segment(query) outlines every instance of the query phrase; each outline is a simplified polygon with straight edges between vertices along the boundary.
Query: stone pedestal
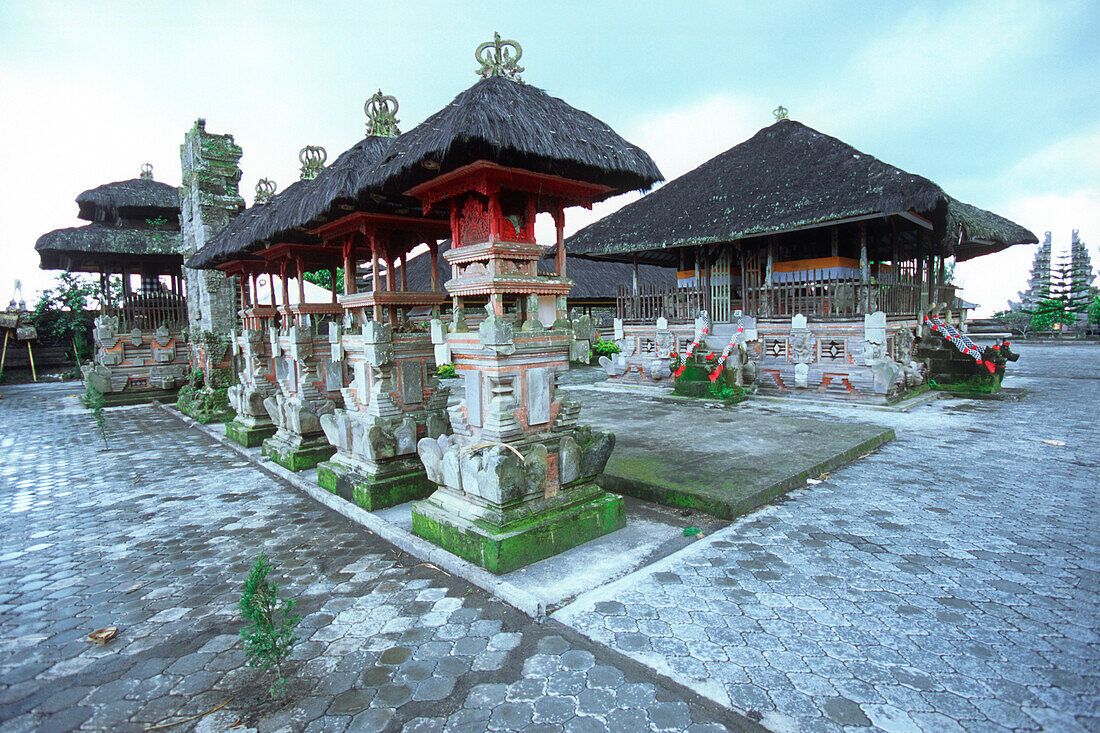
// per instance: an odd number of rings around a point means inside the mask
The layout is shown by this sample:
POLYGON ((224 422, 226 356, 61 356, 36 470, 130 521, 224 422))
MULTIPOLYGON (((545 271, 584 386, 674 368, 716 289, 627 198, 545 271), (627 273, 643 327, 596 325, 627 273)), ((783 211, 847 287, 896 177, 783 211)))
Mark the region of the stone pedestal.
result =
POLYGON ((361 324, 358 333, 335 329, 331 336, 335 347, 336 342, 355 375, 350 385, 342 390, 345 406, 319 418, 328 441, 337 450, 332 459, 318 465, 318 484, 368 510, 377 510, 428 496, 434 489, 416 455, 416 441, 422 437, 438 438, 448 429, 446 413, 447 390, 439 386, 434 367, 434 349, 429 333, 413 332, 395 333, 390 325, 371 320, 361 324))
MULTIPOLYGON (((243 363, 243 368, 238 374, 239 383, 228 388, 228 400, 236 414, 235 418, 225 426, 227 437, 246 447, 254 447, 262 444, 264 440, 274 435, 277 429, 263 404, 266 399, 273 396, 278 390, 271 368, 271 351, 267 333, 257 328, 246 328, 240 333, 233 332, 231 344, 234 353, 243 363)), ((254 312, 261 309, 252 309, 249 320, 256 320, 259 316, 254 312)))
POLYGON ((453 435, 419 441, 418 453, 438 491, 412 506, 412 532, 494 573, 508 572, 575 547, 626 525, 621 497, 601 491, 594 480, 604 467, 614 445, 614 435, 576 427, 580 405, 555 388, 557 374, 567 369, 571 334, 567 330, 521 331, 505 318, 490 315, 476 333, 451 333, 447 338, 459 375, 465 379, 465 397, 449 409, 453 435))
POLYGON ((320 421, 323 416, 333 414, 337 404, 329 395, 324 361, 328 355, 327 335, 317 335, 309 324, 292 326, 283 330, 270 329, 269 336, 274 356, 275 374, 279 391, 262 402, 277 430, 273 436, 263 441, 263 455, 294 472, 311 468, 332 455, 336 450, 325 438, 320 421))

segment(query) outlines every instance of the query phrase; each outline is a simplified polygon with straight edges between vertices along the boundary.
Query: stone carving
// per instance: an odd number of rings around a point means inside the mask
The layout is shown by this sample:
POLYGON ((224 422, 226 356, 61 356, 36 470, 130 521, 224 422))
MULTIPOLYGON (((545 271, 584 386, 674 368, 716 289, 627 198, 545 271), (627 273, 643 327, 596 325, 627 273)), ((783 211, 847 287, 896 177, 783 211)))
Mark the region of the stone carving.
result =
POLYGON ((481 344, 487 348, 503 355, 511 354, 515 352, 512 320, 495 316, 491 314, 479 325, 478 333, 481 344))
POLYGON ((659 328, 656 333, 655 338, 655 343, 656 355, 658 359, 668 359, 675 348, 676 339, 671 330, 665 329, 663 330, 659 328))
POLYGON ((655 381, 661 381, 667 379, 671 374, 670 362, 666 359, 649 359, 644 364, 644 373, 651 379, 655 381))
POLYGON ((902 365, 888 357, 874 359, 870 365, 873 376, 873 389, 875 393, 884 395, 892 392, 904 381, 904 373, 902 365))
POLYGON ((789 337, 788 360, 796 364, 807 364, 816 361, 816 337, 813 332, 804 329, 792 330, 789 337))
POLYGON ((598 361, 600 365, 609 376, 614 377, 621 376, 625 371, 625 364, 617 360, 613 360, 607 356, 600 356, 598 361))
MULTIPOLYGON (((502 444, 474 449, 471 439, 464 436, 444 436, 438 439, 422 438, 417 444, 417 452, 428 476, 446 491, 461 497, 472 497, 477 500, 468 505, 473 512, 490 516, 499 516, 525 502, 543 497, 547 490, 549 452, 542 442, 532 446, 525 456, 502 444)), ((614 435, 609 432, 590 434, 580 430, 581 443, 572 435, 563 436, 558 443, 558 482, 561 487, 594 479, 605 467, 614 446, 614 435)))
POLYGON ((808 364, 801 362, 794 365, 794 376, 795 386, 798 388, 808 388, 808 377, 809 369, 808 364))
POLYGON ((285 431, 297 436, 306 436, 322 432, 320 416, 334 413, 335 403, 323 396, 307 378, 301 381, 299 390, 289 396, 280 392, 263 400, 263 405, 281 434, 285 431))
POLYGON ((549 367, 539 367, 526 370, 525 391, 525 398, 528 424, 532 425, 549 423, 550 419, 550 408, 551 404, 550 385, 551 374, 549 367))

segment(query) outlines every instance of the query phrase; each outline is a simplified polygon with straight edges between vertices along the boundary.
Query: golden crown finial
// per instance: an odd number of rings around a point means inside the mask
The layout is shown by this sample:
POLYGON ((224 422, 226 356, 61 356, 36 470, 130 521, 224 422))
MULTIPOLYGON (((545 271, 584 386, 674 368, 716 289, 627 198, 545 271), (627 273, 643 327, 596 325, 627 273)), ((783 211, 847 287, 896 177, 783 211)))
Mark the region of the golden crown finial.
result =
POLYGON ((488 78, 492 76, 502 76, 518 82, 522 81, 519 74, 526 70, 517 63, 522 56, 522 48, 519 43, 513 40, 502 40, 499 34, 495 32, 493 41, 480 44, 475 51, 475 58, 482 65, 476 72, 483 78, 488 78), (508 46, 514 50, 514 57, 509 50, 508 46))

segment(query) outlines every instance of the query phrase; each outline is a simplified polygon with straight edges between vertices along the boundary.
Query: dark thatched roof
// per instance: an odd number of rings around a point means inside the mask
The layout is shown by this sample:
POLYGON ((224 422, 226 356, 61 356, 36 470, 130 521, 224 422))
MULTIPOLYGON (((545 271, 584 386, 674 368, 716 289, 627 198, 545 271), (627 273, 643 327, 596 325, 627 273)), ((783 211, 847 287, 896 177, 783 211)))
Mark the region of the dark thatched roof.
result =
POLYGON ((1037 243, 1038 239, 1031 231, 1009 220, 994 213, 948 197, 946 238, 953 240, 956 260, 961 261, 996 252, 1018 243, 1037 243), (960 230, 962 234, 960 243, 960 230))
POLYGON ((79 218, 95 222, 116 222, 120 219, 151 218, 159 216, 178 221, 180 209, 180 196, 177 188, 148 178, 138 178, 105 184, 83 192, 76 198, 79 208, 79 218))
POLYGON ((181 253, 182 245, 180 233, 174 230, 123 227, 100 223, 93 223, 86 226, 54 230, 41 236, 34 246, 40 255, 42 269, 61 269, 85 271, 97 271, 114 263, 128 262, 138 264, 144 262, 151 264, 174 263, 177 269, 182 259, 181 253))
POLYGON ((482 159, 545 173, 608 185, 619 191, 647 188, 662 177, 653 160, 642 150, 626 141, 599 120, 538 89, 500 77, 491 77, 475 84, 414 129, 396 138, 368 137, 349 149, 312 181, 294 183, 239 226, 228 227, 188 260, 188 267, 209 268, 233 258, 264 242, 289 237, 301 242, 316 241, 299 231, 323 216, 331 216, 339 202, 377 208, 380 204, 371 202, 370 195, 385 196, 389 207, 415 205, 400 198, 405 190, 435 176, 482 159), (440 164, 437 170, 429 170, 421 165, 425 160, 440 164))
POLYGON ((941 237, 949 255, 958 237, 951 241, 946 219, 951 209, 960 220, 971 220, 1000 249, 1021 242, 1036 241, 1030 232, 995 215, 952 201, 936 183, 885 163, 838 140, 793 120, 781 120, 673 181, 574 234, 566 244, 571 253, 597 257, 621 257, 630 253, 723 242, 814 227, 862 216, 915 211, 933 222, 937 235, 941 237))
POLYGON ((311 181, 296 181, 265 204, 251 207, 243 212, 188 260, 187 266, 200 269, 213 267, 255 248, 262 242, 289 238, 304 243, 320 242, 317 238, 295 230, 330 212, 337 204, 355 202, 370 186, 376 171, 375 165, 394 138, 368 136, 343 153, 311 181))
POLYGON ((608 186, 616 189, 608 195, 629 190, 646 189, 664 177, 646 152, 623 139, 602 121, 535 87, 498 76, 482 79, 408 133, 397 138, 379 169, 379 183, 390 191, 402 192, 435 176, 481 160, 608 186), (439 164, 438 170, 428 170, 421 165, 426 161, 439 164))
MULTIPOLYGON (((590 300, 615 298, 619 286, 632 284, 633 266, 625 263, 599 261, 567 256, 567 277, 575 283, 568 296, 570 300, 590 300)), ((410 291, 427 291, 431 290, 430 255, 426 252, 407 262, 406 284, 410 291)), ((673 269, 648 265, 638 265, 639 285, 656 284, 671 288, 676 282, 676 273, 673 269)), ((450 239, 439 243, 438 267, 440 288, 451 278, 451 267, 442 254, 451 248, 450 239)), ((553 274, 555 270, 554 251, 552 247, 538 263, 539 273, 545 275, 553 274)), ((400 280, 399 268, 396 279, 400 280)))

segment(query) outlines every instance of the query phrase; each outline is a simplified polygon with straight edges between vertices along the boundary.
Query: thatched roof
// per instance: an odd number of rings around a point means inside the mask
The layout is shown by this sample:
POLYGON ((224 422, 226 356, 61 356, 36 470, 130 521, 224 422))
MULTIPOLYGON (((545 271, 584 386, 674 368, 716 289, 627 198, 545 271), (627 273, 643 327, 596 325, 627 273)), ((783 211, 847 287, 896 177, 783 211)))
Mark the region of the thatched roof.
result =
POLYGON ((956 260, 961 261, 996 252, 1018 243, 1037 243, 1038 239, 1031 231, 1009 220, 994 213, 948 197, 946 239, 953 240, 956 260), (960 243, 960 229, 962 234, 960 243))
POLYGON ((997 216, 953 201, 938 185, 923 177, 905 172, 794 120, 780 120, 747 140, 570 237, 566 245, 571 253, 597 257, 620 256, 632 253, 723 242, 826 225, 842 220, 870 215, 915 212, 932 221, 950 255, 953 243, 946 226, 949 209, 962 219, 985 222, 981 231, 1000 249, 1019 242, 1037 241, 1030 232, 997 216))
POLYGON ((389 191, 403 192, 438 175, 481 160, 613 187, 610 195, 629 190, 646 189, 664 177, 646 152, 623 139, 602 121, 535 87, 496 75, 479 81, 412 130, 396 139, 379 168, 379 184, 389 191), (432 165, 432 171, 422 166, 425 161, 432 165))
POLYGON ((306 243, 319 243, 318 239, 298 230, 321 216, 328 215, 338 204, 356 202, 371 186, 376 171, 375 166, 394 139, 369 135, 343 153, 312 180, 295 182, 265 204, 249 207, 188 260, 187 267, 210 268, 234 258, 266 241, 289 240, 306 243))
POLYGON ((180 233, 175 230, 124 227, 100 223, 93 223, 86 226, 54 230, 39 237, 35 247, 40 255, 42 269, 61 269, 83 271, 97 271, 110 268, 124 262, 139 265, 143 263, 156 267, 169 266, 168 272, 178 268, 182 261, 182 243, 180 233))
MULTIPOLYGON (((615 298, 619 284, 628 285, 632 283, 633 265, 624 263, 599 261, 567 256, 566 276, 575 283, 568 296, 570 300, 591 300, 615 298)), ((407 288, 412 291, 429 291, 431 287, 431 259, 429 253, 425 252, 408 261, 406 276, 407 288)), ((676 271, 668 268, 639 264, 638 275, 640 285, 655 284, 670 287, 676 283, 676 271)), ((450 239, 440 243, 437 266, 440 288, 451 278, 451 266, 442 255, 451 247, 450 239)), ((554 250, 552 247, 538 263, 538 272, 543 275, 553 274, 555 270, 554 250)), ((400 268, 395 273, 400 282, 400 268)))
POLYGON ((180 196, 177 188, 148 178, 139 178, 105 184, 83 192, 76 198, 79 208, 79 218, 94 222, 116 222, 120 219, 137 219, 161 217, 178 222, 180 207, 180 196))

